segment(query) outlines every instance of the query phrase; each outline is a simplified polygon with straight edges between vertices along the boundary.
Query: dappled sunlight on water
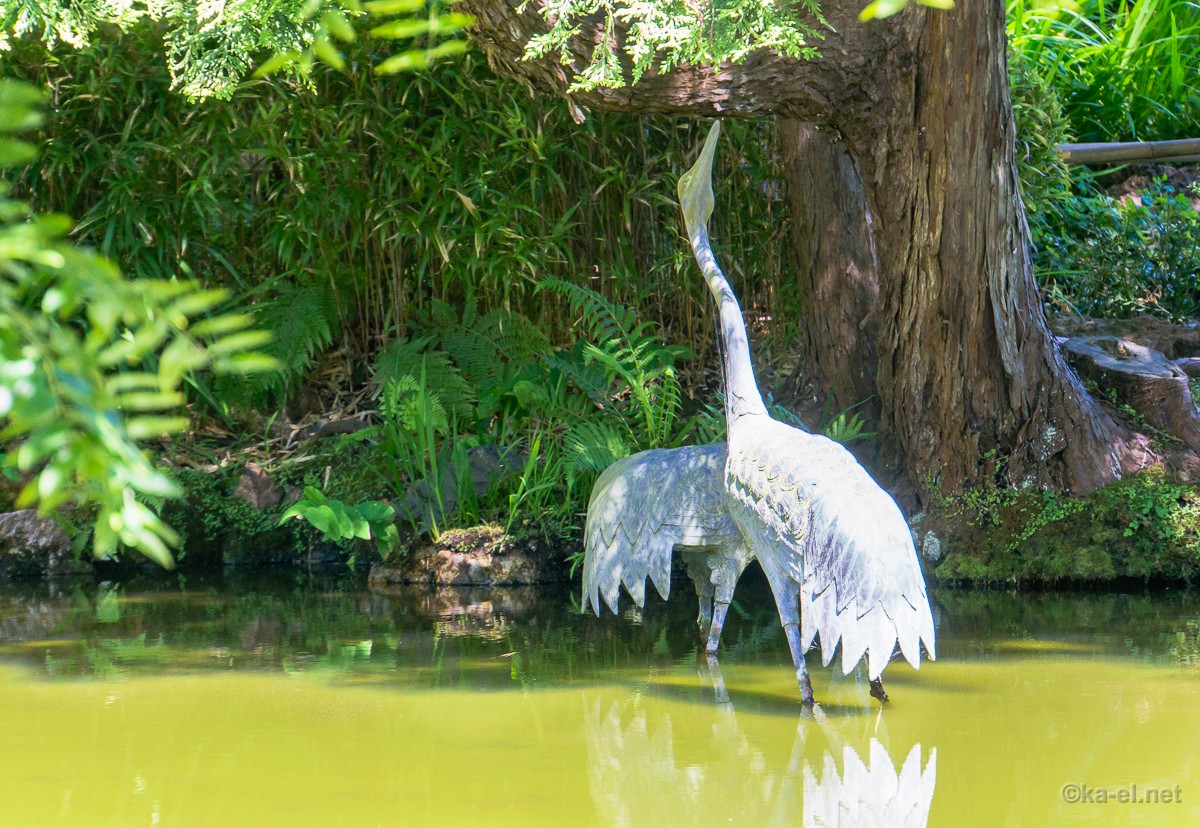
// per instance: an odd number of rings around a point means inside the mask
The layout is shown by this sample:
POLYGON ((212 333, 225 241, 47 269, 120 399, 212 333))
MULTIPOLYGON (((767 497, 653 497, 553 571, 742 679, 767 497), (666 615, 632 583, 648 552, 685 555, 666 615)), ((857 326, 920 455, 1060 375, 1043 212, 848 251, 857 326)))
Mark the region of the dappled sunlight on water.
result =
POLYGON ((916 670, 895 661, 884 676, 893 703, 885 709, 869 697, 865 675, 837 676, 809 658, 819 710, 802 711, 787 649, 765 595, 752 582, 738 597, 719 666, 699 656, 686 588, 667 605, 653 601, 634 618, 580 616, 557 590, 443 593, 415 590, 388 596, 302 584, 286 589, 32 589, 0 592, 0 787, 4 825, 902 825, 1199 824, 1200 670, 1195 665, 1197 602, 1184 593, 1143 596, 1016 596, 997 593, 937 593, 940 660, 916 670), (1102 803, 1097 796, 1176 797, 1181 803, 1102 803))

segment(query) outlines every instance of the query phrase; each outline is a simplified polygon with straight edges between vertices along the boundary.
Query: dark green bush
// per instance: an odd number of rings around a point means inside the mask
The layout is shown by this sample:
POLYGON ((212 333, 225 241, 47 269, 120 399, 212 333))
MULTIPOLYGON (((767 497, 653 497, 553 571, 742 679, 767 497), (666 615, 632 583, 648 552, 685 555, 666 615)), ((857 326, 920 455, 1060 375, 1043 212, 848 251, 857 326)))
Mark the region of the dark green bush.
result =
POLYGON ((1054 210, 1031 217, 1036 264, 1049 309, 1097 317, 1118 318, 1145 314, 1180 320, 1200 316, 1200 214, 1192 207, 1195 193, 1180 193, 1160 182, 1141 196, 1141 205, 1128 198, 1124 204, 1106 195, 1097 193, 1057 202, 1054 210))

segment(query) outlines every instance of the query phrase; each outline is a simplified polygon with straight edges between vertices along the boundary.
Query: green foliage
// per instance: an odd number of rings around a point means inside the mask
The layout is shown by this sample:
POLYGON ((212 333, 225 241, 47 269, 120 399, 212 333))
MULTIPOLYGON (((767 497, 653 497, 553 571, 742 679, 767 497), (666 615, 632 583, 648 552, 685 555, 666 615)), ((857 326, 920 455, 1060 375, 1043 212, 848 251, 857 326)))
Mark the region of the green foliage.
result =
POLYGON ((601 21, 589 64, 572 80, 572 90, 587 90, 599 87, 618 88, 636 83, 652 66, 666 72, 682 64, 719 64, 726 61, 739 62, 755 50, 768 49, 789 57, 808 60, 819 54, 810 43, 823 37, 816 26, 827 26, 814 0, 780 4, 758 0, 709 0, 698 7, 683 0, 549 0, 540 9, 550 26, 546 33, 532 38, 526 46, 527 60, 557 53, 567 62, 570 41, 580 35, 584 25, 601 21))
MULTIPOLYGON (((204 369, 243 372, 273 368, 274 362, 251 349, 265 342, 266 334, 249 329, 245 314, 210 315, 225 296, 224 290, 205 290, 191 281, 126 280, 111 263, 66 241, 71 222, 62 215, 37 215, 23 202, 8 198, 9 184, 0 181, 0 415, 4 424, 0 439, 18 444, 5 460, 32 478, 18 497, 18 504, 50 511, 72 502, 96 507, 93 542, 97 556, 111 555, 119 542, 138 549, 166 566, 172 562, 169 548, 177 539, 175 532, 137 498, 172 498, 179 489, 137 446, 137 441, 179 431, 188 421, 176 414, 184 401, 178 387, 185 376, 204 369)), ((33 148, 7 136, 38 125, 37 93, 24 84, 0 80, 0 167, 29 160, 33 148)))
POLYGON ((1089 316, 1119 318, 1146 313, 1178 321, 1200 316, 1200 215, 1191 205, 1200 194, 1178 193, 1160 181, 1140 196, 1141 204, 1129 198, 1122 204, 1107 195, 1096 193, 1060 203, 1054 211, 1034 218, 1035 263, 1050 308, 1069 310, 1089 316))
POLYGON ((861 413, 844 411, 838 413, 830 422, 825 425, 822 431, 825 436, 839 443, 848 444, 856 440, 868 440, 875 437, 878 433, 867 431, 865 418, 861 413))
POLYGON ((609 421, 623 425, 633 446, 639 449, 662 447, 669 444, 681 403, 680 387, 674 366, 676 359, 691 355, 685 347, 665 345, 656 334, 656 325, 638 321, 635 311, 610 301, 593 290, 561 280, 545 280, 538 288, 551 290, 565 297, 573 311, 581 315, 581 326, 591 340, 582 345, 583 365, 566 357, 556 362, 597 405, 601 411, 614 412, 617 416, 609 421), (617 400, 627 393, 631 402, 623 407, 617 400), (601 378, 586 370, 591 365, 600 368, 601 378))
POLYGON ((386 413, 409 427, 415 427, 414 394, 420 387, 429 395, 436 413, 431 421, 436 432, 446 434, 452 422, 465 424, 473 422, 475 391, 445 351, 429 347, 435 340, 434 335, 416 339, 396 339, 384 348, 375 361, 375 381, 381 385, 381 405, 386 413))
POLYGON ((253 401, 261 402, 271 398, 286 399, 289 388, 294 388, 315 367, 318 357, 332 345, 339 320, 337 307, 331 290, 324 284, 299 284, 276 279, 274 297, 256 304, 255 327, 271 334, 271 340, 262 351, 279 361, 280 370, 258 375, 249 387, 221 389, 229 396, 256 392, 262 395, 253 401))
MULTIPOLYGON (((891 16, 903 10, 910 4, 910 0, 873 0, 861 11, 859 16, 860 20, 883 19, 891 16)), ((937 9, 946 10, 954 7, 954 0, 912 0, 918 4, 937 9)))
POLYGON ((338 500, 331 500, 315 487, 310 486, 305 488, 303 497, 287 509, 280 518, 280 525, 298 516, 308 522, 328 540, 374 539, 380 554, 385 560, 399 542, 398 532, 394 524, 395 511, 389 504, 379 501, 367 501, 349 506, 338 500))
POLYGON ((1169 578, 1191 580, 1200 570, 1200 495, 1195 486, 1170 482, 1160 469, 1152 469, 1083 496, 1019 489, 974 491, 942 500, 933 507, 934 516, 929 519, 949 553, 935 571, 943 579, 1000 582, 1169 578))
MULTIPOLYGON (((139 28, 122 39, 46 58, 42 50, 16 46, 7 68, 55 89, 56 106, 43 132, 44 148, 18 181, 38 208, 79 216, 78 235, 138 278, 192 278, 227 289, 258 312, 260 326, 277 332, 273 353, 291 367, 283 376, 217 386, 213 393, 227 406, 264 405, 301 386, 300 375, 332 350, 355 368, 354 384, 366 383, 373 358, 390 340, 442 336, 427 346, 447 353, 478 392, 479 408, 518 404, 514 365, 537 362, 504 350, 515 341, 525 354, 571 339, 575 316, 565 302, 547 303, 533 288, 546 276, 589 284, 608 299, 634 307, 701 352, 695 365, 715 365, 712 310, 678 226, 678 210, 665 183, 678 175, 696 140, 696 125, 687 120, 601 115, 576 126, 560 103, 526 98, 520 87, 495 79, 472 57, 382 84, 361 71, 312 70, 313 93, 297 90, 280 78, 246 84, 227 102, 210 100, 195 107, 168 93, 171 77, 152 60, 158 44, 139 28), (476 379, 469 373, 487 364, 486 342, 495 342, 507 380, 476 379), (453 337, 435 317, 438 307, 461 309, 453 337), (474 359, 460 352, 473 339, 474 359)), ((771 287, 792 277, 782 193, 759 185, 782 178, 775 132, 770 123, 730 122, 739 152, 722 157, 717 174, 740 209, 721 215, 717 229, 734 250, 754 250, 754 267, 725 262, 739 277, 739 295, 748 314, 795 319, 794 295, 771 287), (779 235, 763 246, 762 227, 779 228, 779 235)), ((375 46, 363 37, 346 47, 351 67, 368 60, 375 46)))
POLYGON ((64 44, 79 50, 117 30, 153 29, 161 39, 161 63, 170 70, 172 89, 192 101, 230 98, 249 70, 261 61, 258 76, 279 73, 308 85, 316 60, 341 71, 347 64, 337 45, 354 42, 358 37, 352 21, 362 17, 364 9, 377 19, 370 33, 378 39, 415 40, 415 46, 379 62, 374 71, 385 74, 424 68, 437 59, 463 53, 467 44, 451 37, 472 21, 468 15, 440 13, 440 0, 376 0, 361 5, 357 0, 225 0, 216 3, 197 0, 162 0, 143 4, 120 0, 69 0, 49 3, 36 0, 6 0, 0 6, 0 52, 12 47, 12 41, 34 37, 48 48, 64 44))
POLYGON ((1010 47, 1008 64, 1011 96, 1016 128, 1016 156, 1023 200, 1028 216, 1038 217, 1055 209, 1072 196, 1071 176, 1058 145, 1072 140, 1069 122, 1064 118, 1059 90, 1031 64, 1029 54, 1010 47))
MULTIPOLYGON (((168 93, 172 78, 152 60, 159 44, 140 27, 116 43, 97 40, 85 49, 53 55, 17 44, 10 68, 54 88, 57 105, 44 131, 45 147, 20 180, 37 205, 81 214, 79 237, 118 258, 129 274, 152 279, 191 277, 229 290, 277 340, 265 347, 285 365, 281 374, 200 385, 209 404, 232 418, 245 407, 281 404, 297 390, 326 392, 313 378, 334 355, 351 369, 335 401, 374 397, 378 426, 339 441, 354 464, 318 458, 315 472, 279 469, 281 483, 316 486, 350 503, 390 493, 401 517, 430 530, 477 520, 558 534, 577 524, 591 477, 611 461, 641 447, 678 444, 696 423, 682 416, 681 371, 698 366, 685 384, 697 387, 717 364, 711 305, 679 227, 670 187, 698 138, 689 120, 597 115, 579 126, 554 102, 526 99, 519 88, 495 79, 472 57, 382 84, 357 70, 379 46, 362 37, 346 45, 347 72, 312 69, 312 93, 276 77, 244 84, 229 99, 190 106, 168 93), (617 333, 577 328, 586 310, 537 285, 548 277, 587 285, 622 318, 617 333), (505 479, 478 495, 461 471, 475 448, 495 447, 505 458, 505 479), (374 487, 333 479, 349 464, 365 472, 374 487), (686 364, 670 341, 694 344, 704 356, 686 364), (649 328, 625 309, 662 323, 649 328)), ((763 191, 761 181, 781 179, 775 133, 769 123, 730 123, 739 152, 725 157, 717 174, 742 209, 721 215, 719 231, 733 250, 754 250, 753 268, 726 261, 748 314, 794 319, 793 296, 772 287, 792 274, 780 190, 763 191), (780 228, 764 247, 761 227, 780 228)))
POLYGON ((1200 4, 1170 0, 1081 0, 1077 3, 1057 3, 1044 0, 1007 0, 1009 44, 1033 73, 1058 90, 1070 132, 1080 141, 1162 140, 1194 137, 1200 133, 1200 45, 1200 4))

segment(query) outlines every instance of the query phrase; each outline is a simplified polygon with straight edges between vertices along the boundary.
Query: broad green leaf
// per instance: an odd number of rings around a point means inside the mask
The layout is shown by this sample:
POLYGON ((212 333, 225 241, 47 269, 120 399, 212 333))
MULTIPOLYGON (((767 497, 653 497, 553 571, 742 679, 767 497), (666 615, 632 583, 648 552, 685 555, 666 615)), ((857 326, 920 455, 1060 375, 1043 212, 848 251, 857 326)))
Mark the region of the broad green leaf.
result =
POLYGON ((312 486, 306 486, 303 493, 306 500, 312 503, 319 504, 327 504, 328 500, 322 491, 312 486))
POLYGON ((357 505, 357 510, 363 517, 369 521, 378 522, 389 521, 393 519, 395 514, 395 510, 391 505, 381 501, 366 501, 357 505))
POLYGON ((370 526, 367 520, 360 515, 352 515, 348 513, 351 525, 351 529, 350 536, 364 540, 369 540, 371 536, 370 526))
POLYGON ((364 9, 374 15, 382 15, 413 12, 424 8, 428 0, 373 0, 362 5, 364 9))
POLYGON ((313 42, 313 51, 322 62, 339 71, 345 68, 345 62, 341 55, 333 45, 329 39, 324 37, 316 37, 313 42))
POLYGON ((270 331, 250 330, 227 335, 210 344, 207 349, 210 355, 216 356, 249 350, 267 343, 273 339, 270 331))
POLYGON ((139 416, 128 420, 126 424, 127 431, 132 439, 145 439, 179 432, 186 428, 189 421, 185 417, 139 416))
POLYGON ((339 517, 330 505, 326 504, 308 508, 303 514, 304 518, 320 532, 330 538, 337 539, 343 537, 339 517))
POLYGON ((332 9, 325 12, 321 20, 322 27, 333 37, 344 42, 351 42, 355 40, 356 33, 353 27, 342 12, 332 9))

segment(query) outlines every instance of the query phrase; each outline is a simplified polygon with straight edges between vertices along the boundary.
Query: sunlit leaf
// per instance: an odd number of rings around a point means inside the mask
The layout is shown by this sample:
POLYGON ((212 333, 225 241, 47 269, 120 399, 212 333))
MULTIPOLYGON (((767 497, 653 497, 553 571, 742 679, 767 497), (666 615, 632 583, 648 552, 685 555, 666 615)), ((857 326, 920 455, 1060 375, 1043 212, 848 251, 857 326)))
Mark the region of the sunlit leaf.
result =
POLYGON ((301 53, 297 51, 287 51, 278 53, 262 63, 254 73, 254 77, 263 78, 269 76, 288 66, 295 64, 300 57, 301 53))
POLYGON ((319 59, 326 64, 337 70, 342 70, 345 66, 345 62, 341 55, 328 38, 318 37, 313 41, 313 48, 314 52, 319 59))
POLYGON ((130 419, 126 424, 127 431, 132 439, 143 439, 176 433, 187 427, 189 421, 183 417, 140 416, 130 419))
POLYGON ((280 360, 274 357, 255 352, 237 354, 219 359, 214 365, 214 370, 219 373, 226 374, 251 374, 274 373, 280 372, 284 366, 280 360))
POLYGON ((908 4, 909 0, 875 0, 860 12, 859 19, 865 21, 873 19, 883 19, 891 16, 903 10, 908 4))
POLYGON ((144 411, 159 410, 181 406, 184 402, 184 395, 179 392, 132 392, 119 395, 114 402, 119 409, 130 411, 144 411))
POLYGON ((356 33, 353 27, 344 15, 339 11, 330 9, 321 17, 321 25, 331 36, 345 42, 355 41, 356 33))
POLYGON ((414 12, 425 7, 427 0, 372 0, 363 4, 365 10, 376 15, 414 12))
POLYGON ((215 356, 249 350, 265 344, 271 341, 272 337, 269 331, 250 330, 227 335, 209 345, 207 350, 210 355, 215 356))

